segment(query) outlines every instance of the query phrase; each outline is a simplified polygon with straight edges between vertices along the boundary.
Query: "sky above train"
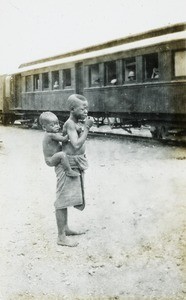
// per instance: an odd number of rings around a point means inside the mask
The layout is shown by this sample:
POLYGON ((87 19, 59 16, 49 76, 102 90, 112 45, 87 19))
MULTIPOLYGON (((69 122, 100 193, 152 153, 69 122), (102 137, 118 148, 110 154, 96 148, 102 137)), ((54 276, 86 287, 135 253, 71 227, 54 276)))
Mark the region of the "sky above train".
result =
POLYGON ((186 4, 185 0, 175 0, 177 1, 164 0, 82 0, 0 0, 0 74, 7 74, 15 71, 22 63, 47 57, 56 55, 119 38, 161 27, 177 23, 186 22, 186 4))

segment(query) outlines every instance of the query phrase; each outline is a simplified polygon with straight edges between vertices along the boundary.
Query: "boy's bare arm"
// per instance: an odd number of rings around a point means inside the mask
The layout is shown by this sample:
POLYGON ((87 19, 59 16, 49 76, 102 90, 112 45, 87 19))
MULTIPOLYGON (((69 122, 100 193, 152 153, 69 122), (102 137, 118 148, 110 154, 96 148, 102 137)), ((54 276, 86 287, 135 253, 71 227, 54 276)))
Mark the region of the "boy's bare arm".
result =
POLYGON ((68 141, 69 137, 68 139, 68 135, 63 136, 62 133, 51 133, 51 137, 52 139, 57 141, 64 142, 68 141))
POLYGON ((83 145, 84 144, 88 134, 90 128, 93 124, 93 121, 88 119, 86 120, 85 121, 85 126, 84 131, 79 138, 79 136, 78 136, 75 124, 74 122, 70 121, 66 124, 67 131, 69 139, 71 143, 74 148, 74 149, 79 150, 83 145))

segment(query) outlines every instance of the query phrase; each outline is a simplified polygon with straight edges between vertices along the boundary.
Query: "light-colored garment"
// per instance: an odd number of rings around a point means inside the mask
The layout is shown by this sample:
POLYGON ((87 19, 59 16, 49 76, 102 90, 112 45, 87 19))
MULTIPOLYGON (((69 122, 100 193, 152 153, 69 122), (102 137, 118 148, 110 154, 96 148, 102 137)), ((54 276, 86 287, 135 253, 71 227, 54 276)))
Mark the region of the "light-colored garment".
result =
POLYGON ((57 209, 61 209, 66 208, 70 206, 74 206, 78 209, 83 210, 85 206, 84 187, 84 170, 88 169, 88 164, 86 156, 84 154, 82 155, 77 155, 71 156, 67 155, 70 164, 72 169, 80 173, 80 176, 74 177, 72 177, 66 176, 64 169, 62 165, 63 164, 58 164, 55 168, 56 178, 57 176, 56 196, 56 200, 54 204, 56 210, 57 209))

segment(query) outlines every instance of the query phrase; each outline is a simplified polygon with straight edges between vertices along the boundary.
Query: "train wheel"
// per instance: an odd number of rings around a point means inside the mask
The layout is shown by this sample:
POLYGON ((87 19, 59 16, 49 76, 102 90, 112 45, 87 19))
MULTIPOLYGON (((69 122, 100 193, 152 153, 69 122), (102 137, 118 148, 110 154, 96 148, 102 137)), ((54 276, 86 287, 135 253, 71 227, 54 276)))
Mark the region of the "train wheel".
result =
POLYGON ((4 115, 2 117, 2 124, 5 126, 9 124, 9 121, 8 116, 4 115))
POLYGON ((14 125, 15 119, 16 119, 14 115, 13 114, 10 118, 10 124, 13 125, 14 125))
POLYGON ((39 122, 39 118, 38 117, 36 118, 30 122, 29 127, 33 129, 41 129, 42 128, 39 122))
POLYGON ((161 139, 165 139, 167 135, 167 128, 165 126, 161 126, 159 129, 159 138, 161 139))
POLYGON ((153 139, 158 139, 158 127, 156 127, 152 126, 150 129, 151 134, 153 139))
POLYGON ((99 129, 100 124, 101 125, 105 125, 104 124, 105 117, 93 117, 94 121, 94 122, 99 129))
POLYGON ((155 126, 157 127, 153 127, 150 129, 151 135, 152 133, 152 138, 155 139, 165 139, 167 135, 167 131, 168 132, 166 127, 164 126, 155 126))

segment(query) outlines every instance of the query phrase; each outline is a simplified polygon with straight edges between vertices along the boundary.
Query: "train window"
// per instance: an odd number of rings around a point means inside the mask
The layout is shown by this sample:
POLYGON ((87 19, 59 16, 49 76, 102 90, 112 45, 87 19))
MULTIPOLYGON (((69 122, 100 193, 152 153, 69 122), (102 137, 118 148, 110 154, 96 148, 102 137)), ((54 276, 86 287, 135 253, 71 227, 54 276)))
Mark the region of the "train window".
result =
POLYGON ((182 76, 186 76, 186 50, 181 50, 183 51, 176 51, 174 55, 174 64, 175 76, 177 77, 182 76))
POLYGON ((117 84, 116 71, 116 62, 114 61, 115 62, 111 62, 105 63, 105 85, 113 85, 117 84))
POLYGON ((123 73, 124 73, 123 75, 124 81, 135 81, 136 79, 136 58, 134 57, 132 58, 130 58, 123 61, 123 73))
POLYGON ((32 90, 32 76, 30 75, 28 76, 26 76, 26 92, 31 92, 32 90))
POLYGON ((97 64, 89 66, 89 86, 92 87, 99 86, 100 81, 99 70, 99 64, 97 64))
POLYGON ((59 89, 59 71, 53 71, 52 74, 52 89, 57 90, 55 89, 59 89))
POLYGON ((37 75, 34 75, 34 90, 39 90, 39 74, 35 74, 37 75))
POLYGON ((42 76, 42 84, 43 90, 48 89, 49 89, 49 73, 43 73, 42 76))
POLYGON ((64 69, 63 72, 63 85, 64 89, 66 87, 71 87, 71 69, 64 69))
POLYGON ((159 78, 158 63, 158 55, 157 53, 153 53, 153 54, 146 55, 143 57, 144 69, 144 79, 146 80, 153 79, 157 79, 159 78))

